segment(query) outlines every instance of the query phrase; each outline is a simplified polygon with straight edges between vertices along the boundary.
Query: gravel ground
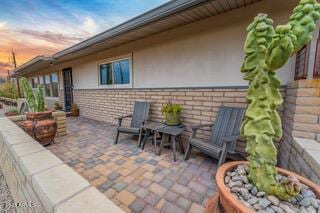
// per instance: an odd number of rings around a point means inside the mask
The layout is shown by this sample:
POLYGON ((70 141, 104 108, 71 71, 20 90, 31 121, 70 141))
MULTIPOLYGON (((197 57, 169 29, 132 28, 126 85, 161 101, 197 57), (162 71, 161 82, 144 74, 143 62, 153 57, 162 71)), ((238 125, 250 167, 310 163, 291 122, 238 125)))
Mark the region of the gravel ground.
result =
POLYGON ((13 207, 14 202, 11 195, 7 185, 5 181, 4 175, 3 174, 1 170, 0 171, 0 212, 3 213, 13 213, 17 212, 15 207, 13 207))

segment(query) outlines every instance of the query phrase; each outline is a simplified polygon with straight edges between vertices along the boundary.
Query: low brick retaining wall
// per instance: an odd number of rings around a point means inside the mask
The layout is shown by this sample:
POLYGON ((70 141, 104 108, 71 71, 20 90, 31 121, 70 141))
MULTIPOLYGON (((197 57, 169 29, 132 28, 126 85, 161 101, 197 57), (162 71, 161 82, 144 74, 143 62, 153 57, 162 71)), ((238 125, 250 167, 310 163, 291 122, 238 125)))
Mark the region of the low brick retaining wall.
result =
POLYGON ((34 140, 21 129, 17 125, 7 118, 0 118, 0 165, 5 177, 13 198, 15 202, 20 204, 20 207, 16 207, 18 212, 59 212, 63 213, 76 212, 124 212, 108 199, 94 187, 93 187, 83 178, 49 151, 34 140))
POLYGON ((1 103, 5 105, 17 106, 17 100, 15 99, 8 98, 4 97, 0 97, 0 103, 1 103))
MULTIPOLYGON (((67 134, 66 116, 66 113, 63 111, 57 111, 52 113, 53 118, 57 121, 57 132, 56 136, 62 136, 67 134)), ((13 116, 7 117, 11 120, 18 123, 23 121, 26 120, 26 116, 24 115, 19 115, 17 116, 13 116)))

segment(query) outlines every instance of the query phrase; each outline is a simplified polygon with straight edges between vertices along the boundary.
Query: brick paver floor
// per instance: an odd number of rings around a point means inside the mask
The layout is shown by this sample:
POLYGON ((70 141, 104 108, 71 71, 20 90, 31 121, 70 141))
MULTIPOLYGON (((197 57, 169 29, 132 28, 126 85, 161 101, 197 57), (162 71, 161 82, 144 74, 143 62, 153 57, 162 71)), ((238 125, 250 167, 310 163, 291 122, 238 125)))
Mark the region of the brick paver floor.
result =
POLYGON ((56 144, 46 147, 74 169, 115 203, 127 212, 166 212, 170 213, 189 212, 203 212, 203 207, 207 200, 216 191, 213 175, 217 168, 215 159, 196 153, 192 155, 188 161, 183 161, 183 155, 177 154, 177 162, 172 162, 172 151, 166 148, 159 157, 154 154, 154 147, 150 143, 146 145, 145 150, 137 149, 137 138, 127 135, 121 134, 118 145, 113 145, 115 134, 115 126, 110 124, 80 117, 78 118, 68 118, 68 135, 56 138, 56 144))

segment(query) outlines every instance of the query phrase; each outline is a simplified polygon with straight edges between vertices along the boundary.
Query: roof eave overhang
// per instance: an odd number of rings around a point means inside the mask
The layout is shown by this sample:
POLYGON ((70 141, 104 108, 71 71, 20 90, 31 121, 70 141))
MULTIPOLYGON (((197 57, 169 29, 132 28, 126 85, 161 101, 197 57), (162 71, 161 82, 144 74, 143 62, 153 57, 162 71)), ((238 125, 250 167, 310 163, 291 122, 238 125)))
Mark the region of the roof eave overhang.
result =
POLYGON ((89 47, 101 42, 105 40, 136 29, 145 25, 162 19, 163 18, 186 9, 203 3, 210 0, 177 0, 175 1, 171 1, 154 9, 140 15, 134 18, 115 27, 101 33, 84 41, 77 44, 57 53, 53 55, 54 58, 59 59, 70 54, 72 54, 78 51, 89 47))
POLYGON ((43 68, 45 68, 53 64, 55 60, 53 57, 49 56, 38 56, 34 58, 20 66, 14 70, 13 71, 13 77, 19 77, 35 70, 34 67, 43 68))

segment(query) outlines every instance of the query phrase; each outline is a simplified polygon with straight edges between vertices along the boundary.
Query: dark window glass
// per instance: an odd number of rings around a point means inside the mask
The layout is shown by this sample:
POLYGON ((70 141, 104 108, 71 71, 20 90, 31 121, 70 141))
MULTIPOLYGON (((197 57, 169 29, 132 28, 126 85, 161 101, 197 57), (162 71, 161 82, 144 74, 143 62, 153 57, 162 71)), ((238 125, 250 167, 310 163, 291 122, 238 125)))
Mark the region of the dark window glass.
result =
POLYGON ((320 38, 318 38, 317 42, 316 51, 316 55, 315 59, 314 70, 313 76, 316 80, 317 78, 320 79, 320 38))
POLYGON ((51 80, 52 92, 52 96, 54 97, 58 97, 58 77, 57 73, 52 73, 51 76, 51 80))
POLYGON ((44 78, 44 82, 45 80, 44 85, 45 95, 48 97, 52 96, 51 95, 51 88, 50 77, 49 75, 45 75, 44 78))
POLYGON ((34 78, 31 78, 30 81, 32 88, 35 88, 35 85, 34 78))
POLYGON ((108 64, 104 64, 100 65, 100 84, 103 85, 111 85, 113 81, 112 72, 112 64, 110 63, 108 64))
POLYGON ((130 82, 130 73, 129 69, 130 69, 129 65, 129 61, 130 60, 126 59, 124 60, 113 62, 114 76, 114 84, 129 84, 130 82))
POLYGON ((309 54, 309 45, 307 45, 297 53, 296 57, 295 74, 295 80, 306 79, 307 77, 308 70, 309 54))

